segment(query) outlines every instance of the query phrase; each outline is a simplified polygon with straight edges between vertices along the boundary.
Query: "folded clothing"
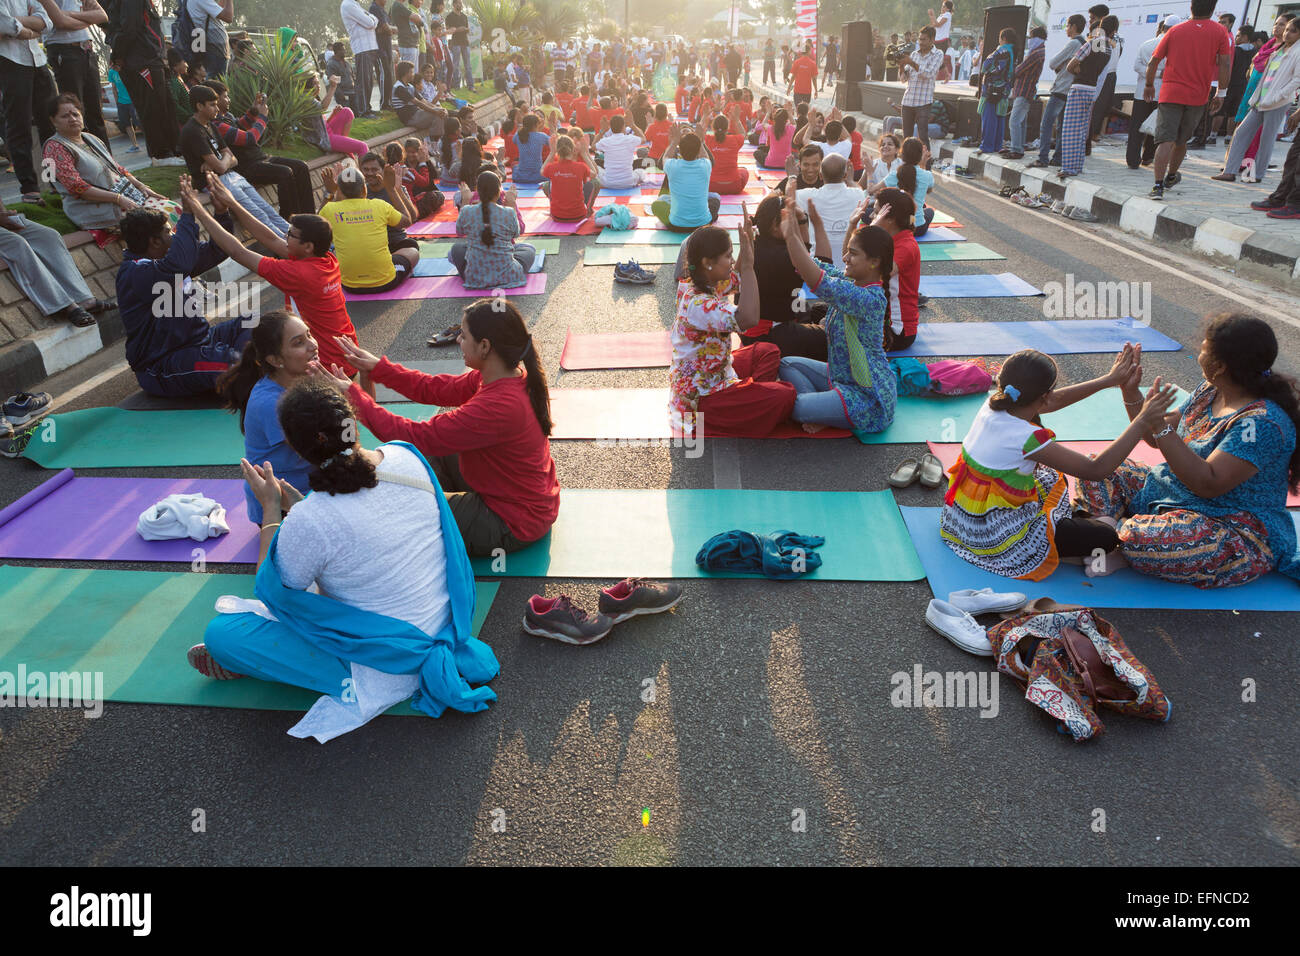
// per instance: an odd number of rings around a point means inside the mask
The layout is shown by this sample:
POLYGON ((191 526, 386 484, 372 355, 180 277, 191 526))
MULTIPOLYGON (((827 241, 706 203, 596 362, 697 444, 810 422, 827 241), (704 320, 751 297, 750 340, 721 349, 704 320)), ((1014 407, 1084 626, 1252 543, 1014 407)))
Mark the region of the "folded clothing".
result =
POLYGON ((797 578, 821 566, 822 558, 812 550, 825 543, 824 537, 798 534, 792 531, 780 531, 765 535, 739 530, 734 530, 713 535, 696 554, 696 564, 707 570, 743 573, 760 573, 769 579, 786 580, 797 578))
POLYGON ((597 225, 606 226, 618 231, 630 230, 636 228, 638 218, 633 216, 627 206, 619 204, 609 204, 596 211, 593 219, 597 225))
POLYGON ((152 541, 191 538, 197 541, 202 541, 228 533, 230 529, 226 520, 226 510, 220 503, 199 493, 170 495, 140 514, 137 530, 143 539, 152 541))

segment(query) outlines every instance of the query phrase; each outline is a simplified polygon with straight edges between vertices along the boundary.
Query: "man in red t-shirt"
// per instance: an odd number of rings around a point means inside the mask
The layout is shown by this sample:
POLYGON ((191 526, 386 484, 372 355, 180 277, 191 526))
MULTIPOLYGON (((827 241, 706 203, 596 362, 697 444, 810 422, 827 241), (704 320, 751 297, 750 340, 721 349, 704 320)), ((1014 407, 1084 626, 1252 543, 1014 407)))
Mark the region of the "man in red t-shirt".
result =
POLYGON ((550 199, 551 217, 558 221, 576 221, 590 217, 597 188, 597 171, 588 149, 585 136, 575 141, 568 136, 557 136, 556 151, 541 172, 546 181, 541 187, 550 199))
POLYGON ((662 159, 670 141, 674 123, 668 119, 667 108, 666 104, 658 104, 655 108, 655 121, 649 124, 645 131, 649 147, 649 155, 662 169, 662 159))
MULTIPOLYGON (((238 238, 220 226, 206 209, 201 207, 196 218, 215 244, 233 260, 263 278, 285 293, 285 306, 306 322, 318 346, 320 363, 327 368, 337 364, 350 378, 358 373, 347 361, 334 338, 341 335, 357 343, 356 331, 346 308, 338 261, 329 250, 333 242, 332 229, 326 220, 315 214, 300 214, 290 217, 288 233, 283 239, 236 202, 216 176, 209 176, 209 189, 254 238, 275 255, 263 256, 246 248, 238 238)), ((366 377, 361 384, 371 392, 374 388, 366 377)), ((182 177, 182 192, 188 188, 187 177, 182 177)))
POLYGON ((1186 143, 1201 122, 1217 67, 1218 92, 1211 107, 1212 113, 1220 108, 1228 85, 1233 42, 1227 30, 1211 19, 1217 0, 1191 0, 1191 19, 1175 26, 1163 34, 1149 61, 1143 100, 1155 100, 1155 80, 1162 60, 1164 64, 1155 135, 1157 147, 1154 159, 1155 184, 1149 196, 1154 199, 1164 199, 1164 188, 1176 185, 1181 179, 1178 169, 1186 153, 1186 143))
POLYGON ((817 72, 816 58, 807 47, 804 52, 795 61, 792 67, 792 73, 791 86, 793 90, 793 101, 796 106, 800 103, 810 103, 817 72))

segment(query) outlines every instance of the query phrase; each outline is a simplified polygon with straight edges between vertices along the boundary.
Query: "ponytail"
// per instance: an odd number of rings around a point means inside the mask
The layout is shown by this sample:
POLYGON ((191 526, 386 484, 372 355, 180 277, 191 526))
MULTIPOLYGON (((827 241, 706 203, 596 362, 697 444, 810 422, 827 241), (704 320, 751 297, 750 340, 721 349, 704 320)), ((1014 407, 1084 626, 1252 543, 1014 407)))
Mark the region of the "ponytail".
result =
POLYGON ((254 387, 261 378, 272 375, 275 369, 265 362, 270 356, 280 354, 282 347, 283 331, 290 314, 283 310, 273 310, 262 314, 237 364, 231 367, 218 378, 215 391, 224 399, 225 407, 233 412, 238 411, 240 428, 243 433, 248 402, 254 387))
POLYGON ((713 131, 716 138, 716 142, 720 145, 725 144, 730 124, 726 116, 720 115, 713 120, 713 131))
POLYGON ((784 136, 787 124, 789 120, 789 114, 786 109, 780 108, 775 113, 773 123, 774 138, 779 142, 784 136))
POLYGON ((494 237, 491 227, 490 213, 492 205, 500 194, 500 181, 495 173, 488 169, 478 175, 476 184, 483 223, 483 228, 481 234, 481 242, 489 248, 494 242, 494 237))
POLYGON ((525 372, 525 382, 531 406, 543 435, 549 437, 553 427, 549 403, 549 390, 545 372, 541 365, 521 314, 513 302, 494 298, 485 298, 474 301, 465 311, 464 316, 467 329, 474 340, 487 339, 509 370, 522 364, 525 372))

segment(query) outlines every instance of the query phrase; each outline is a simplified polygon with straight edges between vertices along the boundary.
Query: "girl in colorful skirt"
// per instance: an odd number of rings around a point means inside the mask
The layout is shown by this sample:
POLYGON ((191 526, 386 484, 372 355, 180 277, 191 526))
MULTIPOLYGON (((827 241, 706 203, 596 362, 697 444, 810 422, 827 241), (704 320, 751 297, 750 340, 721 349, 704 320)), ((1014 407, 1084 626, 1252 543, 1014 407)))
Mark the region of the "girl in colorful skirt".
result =
MULTIPOLYGON (((1300 457, 1295 436, 1300 420, 1300 393, 1295 380, 1271 369, 1278 352, 1277 339, 1268 324, 1254 317, 1225 313, 1209 319, 1198 359, 1206 378, 1177 412, 1168 415, 1149 439, 1160 450, 1166 462, 1153 466, 1126 460, 1111 477, 1078 482, 1075 507, 1117 522, 1118 551, 1106 556, 1100 574, 1128 564, 1140 573, 1204 588, 1245 584, 1275 569, 1300 579, 1300 561, 1294 524, 1286 509, 1288 491, 1300 487, 1300 457)), ((1123 383, 1123 398, 1131 416, 1140 407, 1139 376, 1132 376, 1123 383)))
POLYGON ((1060 446, 1051 430, 1041 425, 1040 415, 1068 407, 1102 389, 1129 383, 1136 374, 1140 382, 1139 352, 1127 343, 1107 375, 1084 383, 1056 388, 1058 369, 1052 357, 1031 349, 1011 355, 1001 370, 996 391, 975 418, 955 465, 949 471, 950 483, 940 521, 940 536, 957 555, 982 569, 1008 577, 1040 580, 1053 573, 1062 558, 1084 558, 1119 546, 1113 522, 1071 514, 1065 475, 1095 480, 1110 476, 1142 437, 1161 422, 1177 391, 1157 380, 1126 431, 1094 459, 1060 446))

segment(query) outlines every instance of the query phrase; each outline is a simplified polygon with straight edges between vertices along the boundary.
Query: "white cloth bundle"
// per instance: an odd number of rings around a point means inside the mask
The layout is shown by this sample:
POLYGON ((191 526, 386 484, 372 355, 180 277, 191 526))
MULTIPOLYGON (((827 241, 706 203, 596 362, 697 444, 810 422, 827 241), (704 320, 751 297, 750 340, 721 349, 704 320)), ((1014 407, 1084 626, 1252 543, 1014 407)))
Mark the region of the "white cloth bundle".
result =
POLYGON ((168 540, 188 538, 198 541, 202 541, 228 533, 230 529, 226 520, 226 511, 221 504, 199 493, 170 495, 140 514, 137 531, 144 540, 168 540))

